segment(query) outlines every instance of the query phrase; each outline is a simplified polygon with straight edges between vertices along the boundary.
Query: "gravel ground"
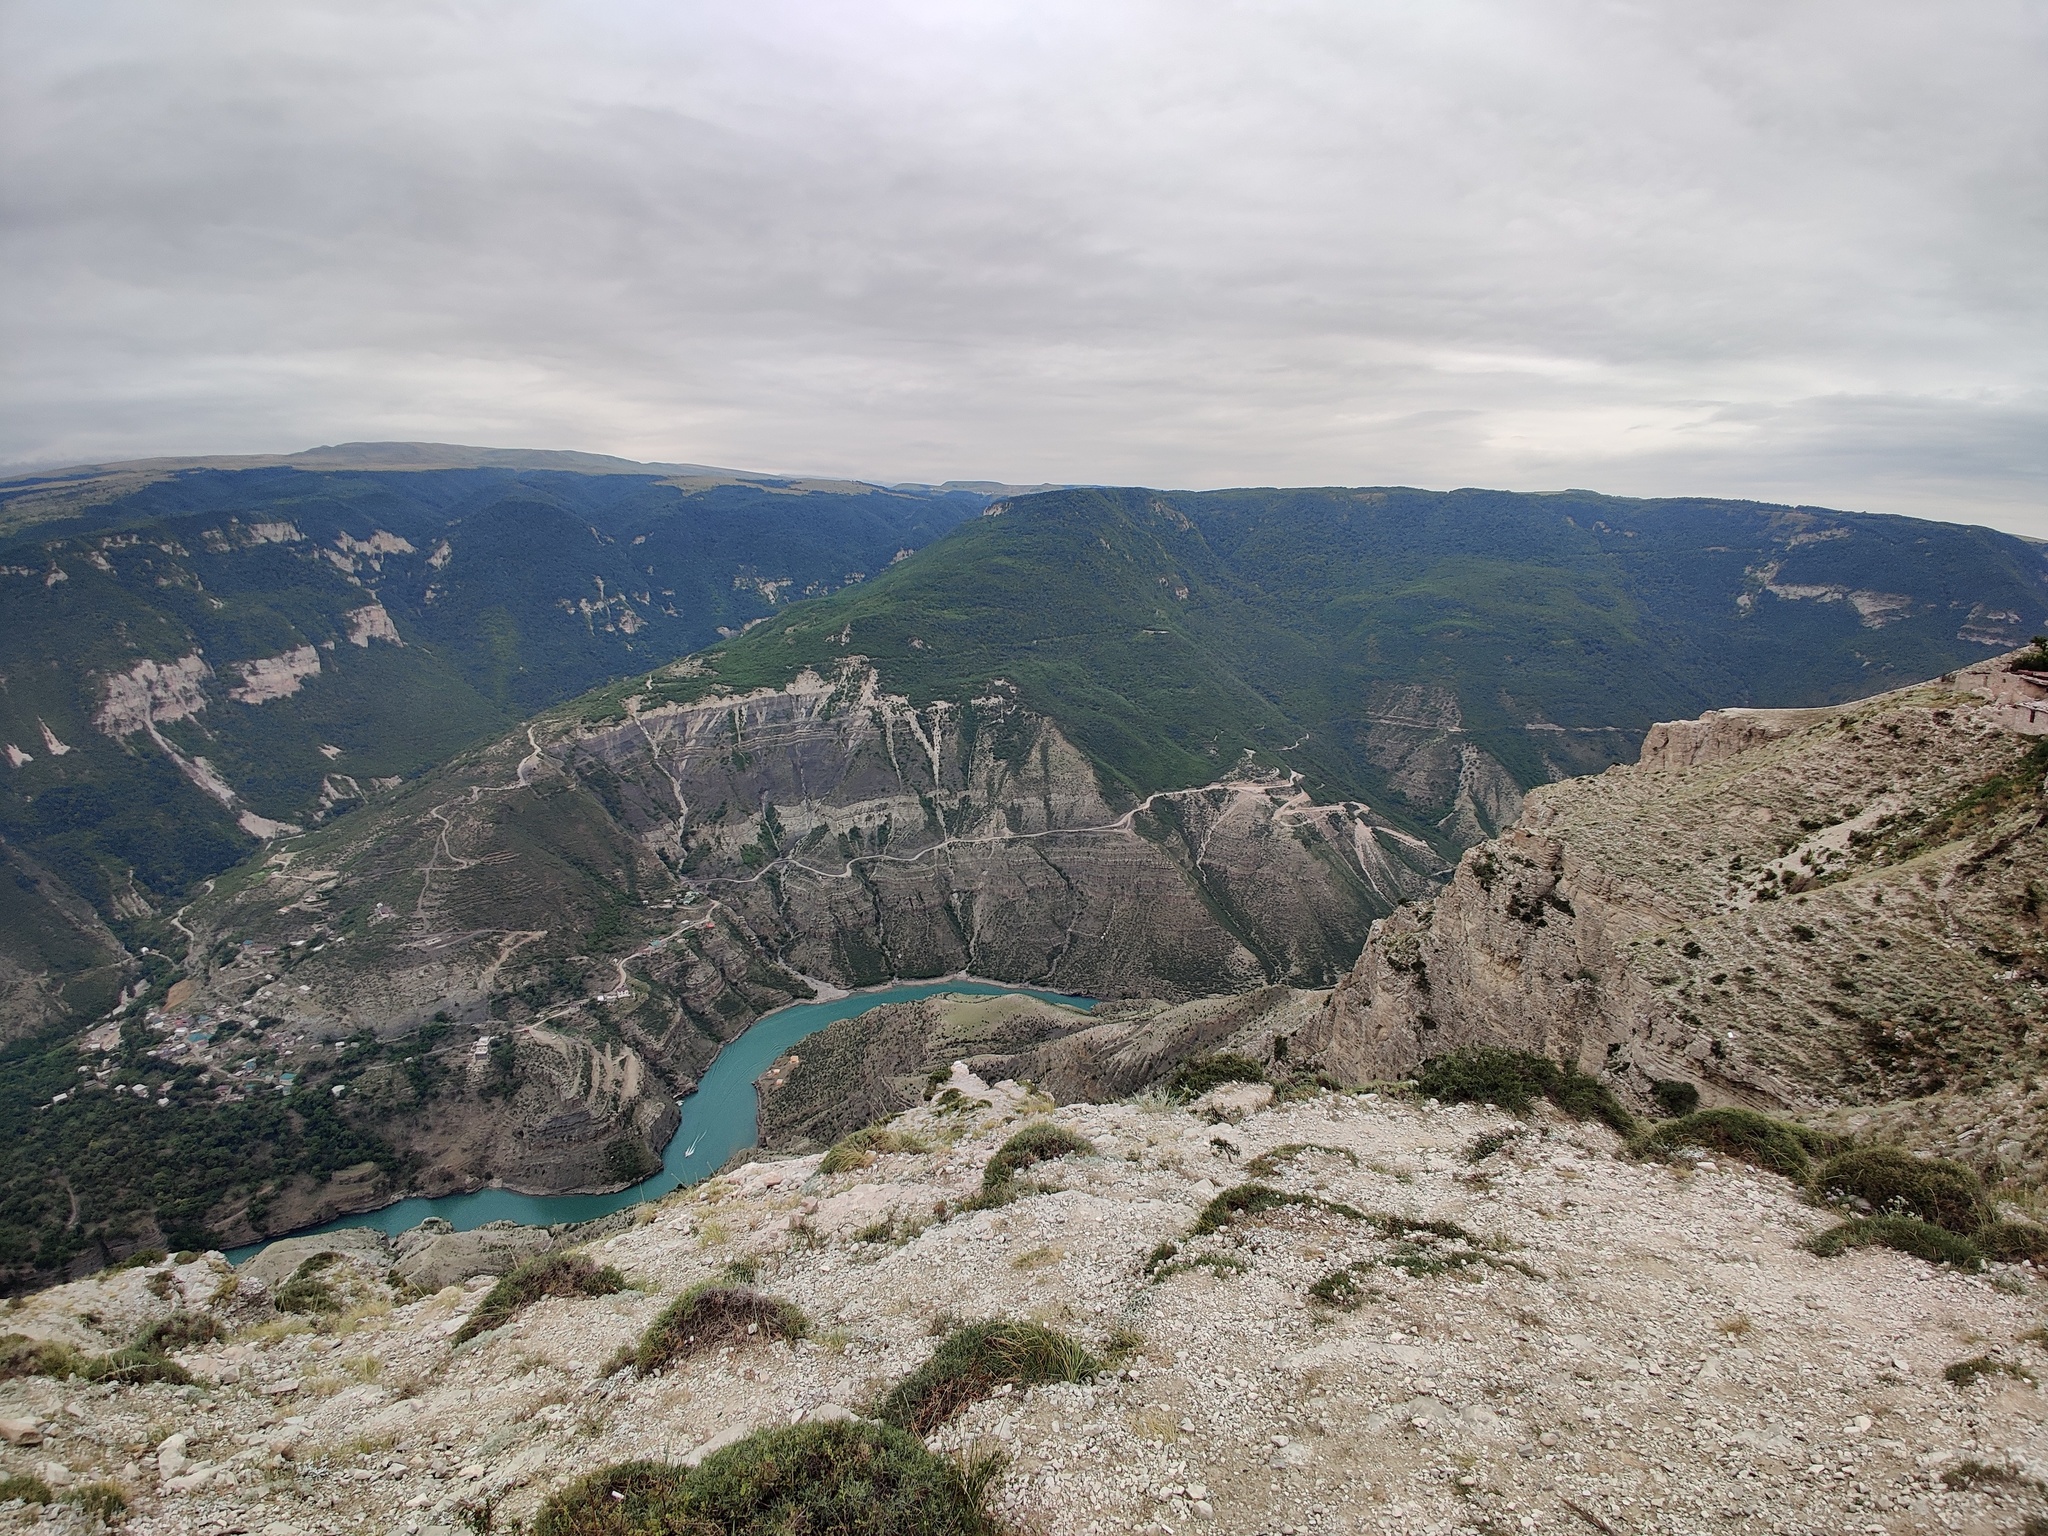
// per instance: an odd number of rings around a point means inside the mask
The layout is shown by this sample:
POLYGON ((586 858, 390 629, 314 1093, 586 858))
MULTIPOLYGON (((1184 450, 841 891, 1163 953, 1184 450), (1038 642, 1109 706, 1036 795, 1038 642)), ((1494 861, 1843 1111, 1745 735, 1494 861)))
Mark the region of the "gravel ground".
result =
MULTIPOLYGON (((718 1436, 840 1407, 858 1412, 925 1358, 951 1319, 1041 1320, 1104 1349, 1119 1329, 1143 1341, 1093 1382, 1011 1393, 972 1407, 933 1437, 940 1450, 1004 1452, 1000 1502, 1023 1532, 1577 1532, 2020 1533, 2048 1512, 2039 1330, 2045 1288, 2025 1266, 1973 1278, 1879 1250, 1822 1262, 1796 1245, 1831 1220, 1785 1182, 1738 1165, 1632 1163, 1603 1128, 1361 1094, 1262 1105, 1265 1090, 1228 1089, 1190 1110, 1147 1101, 1053 1111, 1097 1148, 1024 1175, 1047 1189, 1000 1208, 954 1215, 996 1144, 1047 1102, 955 1073, 957 1094, 894 1122, 929 1146, 826 1178, 812 1157, 749 1166, 650 1207, 647 1221, 588 1247, 631 1283, 611 1297, 541 1302, 508 1326, 458 1347, 449 1342, 489 1279, 410 1300, 373 1265, 346 1258, 328 1269, 347 1310, 318 1324, 277 1313, 215 1256, 93 1278, 15 1302, 0 1329, 104 1348, 176 1306, 211 1310, 235 1327, 229 1339, 178 1357, 206 1385, 113 1387, 29 1377, 0 1383, 0 1419, 37 1422, 41 1444, 0 1447, 0 1471, 123 1486, 138 1536, 508 1531, 572 1476, 630 1457, 680 1458, 718 1436), (810 1339, 728 1349, 643 1380, 610 1365, 677 1291, 739 1259, 815 1321, 810 1339), (1195 1214, 1222 1189, 1253 1179, 1310 1198, 1190 1239, 1195 1214), (1454 1223, 1468 1234, 1393 1233, 1377 1215, 1454 1223), (1979 1355, 2006 1365, 1959 1388, 1943 1370, 1979 1355), (1179 1251, 1148 1278, 1147 1257, 1168 1241, 1179 1251), (1471 1144, 1491 1134, 1506 1144, 1476 1163, 1471 1144), (1306 1147, 1248 1171, 1263 1152, 1306 1147)), ((93 1521, 65 1503, 0 1506, 0 1527, 87 1528, 93 1521)))

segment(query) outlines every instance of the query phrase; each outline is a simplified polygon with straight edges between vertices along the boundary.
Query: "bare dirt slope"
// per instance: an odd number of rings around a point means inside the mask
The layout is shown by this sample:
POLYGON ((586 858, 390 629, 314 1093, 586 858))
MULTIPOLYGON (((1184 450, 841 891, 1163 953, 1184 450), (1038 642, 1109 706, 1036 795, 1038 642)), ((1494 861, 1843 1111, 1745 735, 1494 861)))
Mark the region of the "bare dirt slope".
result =
MULTIPOLYGON (((948 1220, 1001 1140, 1045 1104, 961 1074, 953 1095, 899 1118, 894 1128, 925 1147, 827 1177, 814 1157, 751 1165, 663 1202, 639 1225, 591 1244, 633 1287, 608 1298, 546 1301, 472 1344, 449 1343, 488 1281, 414 1300, 388 1290, 382 1253, 338 1260, 324 1272, 351 1307, 318 1325, 271 1312, 253 1275, 233 1285, 217 1258, 110 1274, 33 1296, 9 1313, 7 1329, 102 1348, 177 1305, 214 1312, 238 1329, 231 1339, 179 1356, 202 1385, 118 1387, 32 1377, 0 1383, 0 1418, 31 1422, 41 1444, 0 1447, 0 1469, 60 1484, 108 1478, 127 1490, 136 1534, 384 1532, 452 1536, 487 1510, 502 1530, 578 1474, 632 1457, 676 1459, 720 1435, 868 1405, 926 1357, 951 1317, 1038 1318, 1102 1347, 1119 1328, 1143 1340, 1124 1366, 1085 1383, 1006 1394, 972 1406, 932 1436, 940 1450, 1001 1449, 1010 1461, 997 1498, 1018 1529, 1067 1536, 1130 1531, 1796 1533, 2014 1532, 2047 1507, 2039 1280, 2025 1267, 1974 1278, 1877 1250, 1823 1262, 1797 1244, 1832 1219, 1779 1180, 1734 1165, 1629 1163, 1606 1132, 1561 1121, 1522 1126, 1495 1112, 1332 1092, 1262 1110, 1263 1089, 1227 1089, 1207 1114, 1145 1101, 1054 1111, 1095 1150, 1032 1169, 1046 1191, 948 1220), (817 1332, 797 1345, 747 1343, 643 1379, 607 1364, 680 1289, 739 1260, 813 1319, 817 1332), (1331 1204, 1288 1207, 1191 1239, 1198 1211, 1253 1166, 1270 1186, 1331 1204), (1473 1240, 1391 1241, 1335 1205, 1458 1224, 1473 1240), (1311 1288, 1349 1265, 1354 1310, 1318 1303, 1311 1288), (1467 1160, 1476 1137, 1520 1131, 1483 1162, 1467 1160), (1182 1267, 1146 1275, 1147 1256, 1168 1241, 1182 1267), (1981 1356, 1990 1370, 1954 1385, 1946 1368, 1981 1356)), ((86 1518, 64 1505, 0 1510, 0 1527, 84 1531, 86 1518)))

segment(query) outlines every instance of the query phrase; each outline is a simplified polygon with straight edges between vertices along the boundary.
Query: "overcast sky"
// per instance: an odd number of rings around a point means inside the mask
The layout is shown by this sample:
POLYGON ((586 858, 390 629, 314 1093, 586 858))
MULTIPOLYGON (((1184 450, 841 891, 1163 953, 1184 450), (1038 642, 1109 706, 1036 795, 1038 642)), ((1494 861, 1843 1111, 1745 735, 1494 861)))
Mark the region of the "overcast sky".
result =
POLYGON ((1739 495, 1981 521, 2048 537, 2048 4, 1910 0, 1617 3, 1594 0, 1159 0, 770 0, 622 3, 0 0, 0 463, 34 464, 168 453, 277 451, 351 439, 428 439, 902 479, 1082 480, 1167 485, 1394 483, 1739 495))

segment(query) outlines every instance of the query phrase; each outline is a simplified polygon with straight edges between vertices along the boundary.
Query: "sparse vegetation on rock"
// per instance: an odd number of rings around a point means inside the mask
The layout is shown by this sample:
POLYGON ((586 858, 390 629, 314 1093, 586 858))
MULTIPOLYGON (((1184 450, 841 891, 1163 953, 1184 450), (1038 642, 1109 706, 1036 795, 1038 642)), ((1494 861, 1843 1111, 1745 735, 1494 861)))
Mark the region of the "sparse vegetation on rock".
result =
POLYGON ((996 1536, 1000 1529, 986 1503, 999 1462, 960 1463, 934 1455, 914 1436, 888 1424, 838 1421, 764 1430, 718 1452, 693 1470, 640 1461, 594 1473, 550 1498, 536 1517, 535 1536, 996 1536))
POLYGON ((549 1297, 592 1297, 612 1294, 624 1288, 625 1280, 612 1266, 599 1267, 583 1253, 550 1253, 528 1261, 500 1278, 471 1314, 454 1338, 457 1344, 504 1325, 533 1303, 549 1297))
POLYGON ((1424 1062, 1415 1074, 1418 1092, 1446 1103, 1492 1103, 1518 1114, 1527 1114, 1538 1098, 1545 1098, 1574 1118, 1598 1120, 1625 1134, 1635 1128, 1634 1118, 1605 1085, 1570 1066, 1563 1066, 1540 1054, 1489 1046, 1468 1047, 1424 1062))
POLYGON ((1639 1156, 1661 1156, 1686 1148, 1714 1152, 1801 1182, 1809 1173, 1813 1157, 1832 1148, 1832 1140, 1801 1126, 1738 1107, 1699 1111, 1653 1126, 1632 1143, 1639 1156))
POLYGON ((989 1320, 962 1326, 944 1337, 929 1360, 884 1396, 874 1411, 879 1420, 925 1435, 968 1405, 988 1397, 1000 1387, 1083 1381, 1100 1369, 1101 1363, 1080 1341, 1039 1324, 989 1320))
POLYGON ((1086 1138, 1050 1121, 1037 1121, 1012 1135, 988 1161, 983 1174, 983 1190, 994 1190, 1012 1182, 1020 1172, 1041 1162, 1069 1156, 1085 1156, 1093 1153, 1094 1147, 1086 1138))
POLYGON ((751 1339, 792 1341, 807 1336, 812 1326, 802 1311, 793 1304, 753 1289, 750 1285, 707 1282, 685 1291, 664 1310, 642 1337, 632 1359, 638 1375, 647 1376, 697 1352, 751 1339))

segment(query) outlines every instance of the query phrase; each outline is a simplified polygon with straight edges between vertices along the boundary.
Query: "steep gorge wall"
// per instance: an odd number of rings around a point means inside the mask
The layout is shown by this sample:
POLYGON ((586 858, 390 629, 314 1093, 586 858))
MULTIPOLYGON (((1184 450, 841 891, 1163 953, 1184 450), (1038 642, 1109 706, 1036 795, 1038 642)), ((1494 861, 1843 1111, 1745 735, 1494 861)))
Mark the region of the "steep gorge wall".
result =
POLYGON ((856 666, 830 682, 808 672, 787 688, 683 702, 662 699, 662 680, 595 717, 552 715, 332 828, 300 840, 187 914, 214 966, 189 1006, 279 1017, 287 1034, 402 1038, 432 1022, 517 1037, 523 1087, 432 1116, 396 1103, 379 1123, 418 1160, 421 1181, 496 1179, 528 1188, 587 1187, 622 1134, 651 1147, 666 1133, 660 1113, 753 1018, 810 992, 805 976, 847 986, 963 972, 1100 996, 1182 1000, 1269 984, 1326 985, 1354 959, 1373 918, 1429 888, 1444 869, 1427 847, 1356 804, 1316 805, 1289 779, 1255 774, 1112 806, 1088 762, 1051 723, 1002 696, 913 707, 856 666), (605 1099, 546 1060, 555 1039, 624 1053, 632 1089, 605 1099))
POLYGON ((1384 919, 1301 1047, 1330 1071, 1355 1081, 1401 1077, 1431 1056, 1481 1043, 1541 1052, 1597 1073, 1643 1104, 1656 1080, 1693 1082, 1708 1102, 1828 1112, 1896 1127, 1898 1105, 1913 1104, 1926 1140, 2030 1167, 2048 1163, 2029 1088, 1992 1115, 1983 1100, 2034 1078, 2048 1026, 2048 950, 2039 873, 2048 863, 2041 753, 1965 675, 1832 710, 1722 712, 1653 729, 1637 765, 1534 790, 1515 829, 1467 853, 1441 895, 1384 919))

